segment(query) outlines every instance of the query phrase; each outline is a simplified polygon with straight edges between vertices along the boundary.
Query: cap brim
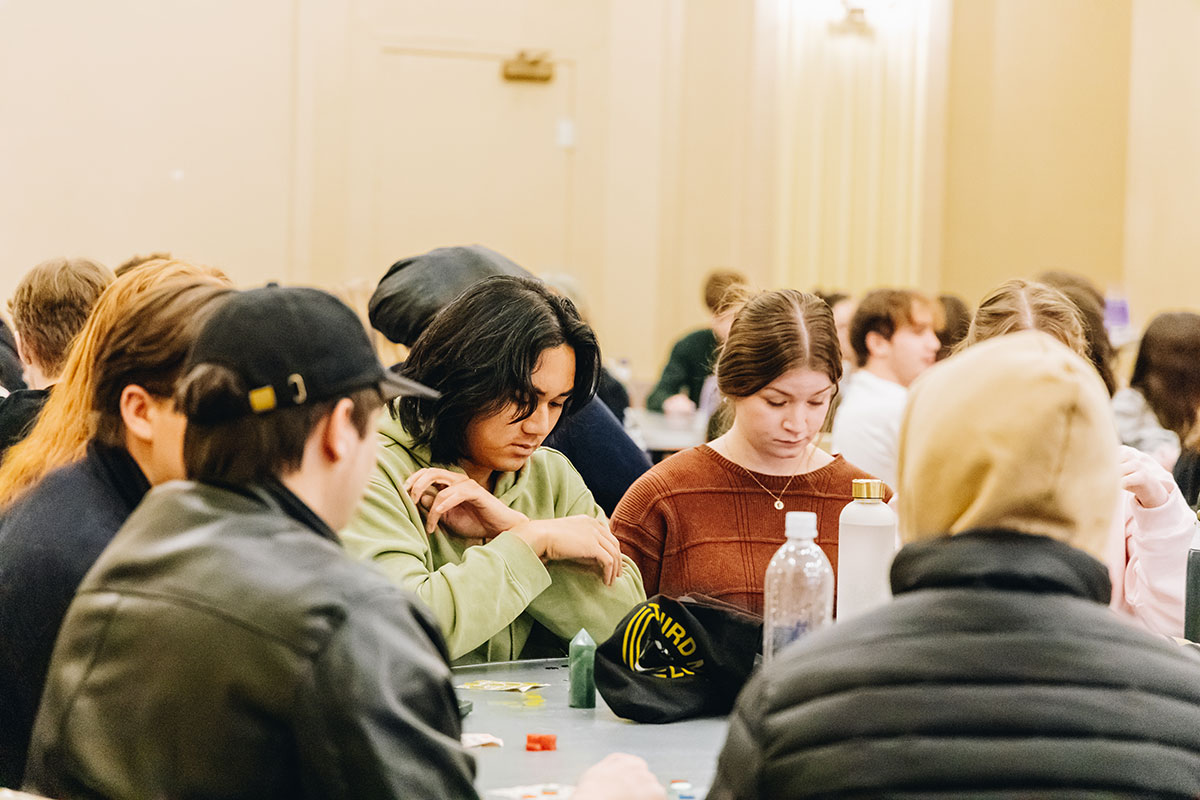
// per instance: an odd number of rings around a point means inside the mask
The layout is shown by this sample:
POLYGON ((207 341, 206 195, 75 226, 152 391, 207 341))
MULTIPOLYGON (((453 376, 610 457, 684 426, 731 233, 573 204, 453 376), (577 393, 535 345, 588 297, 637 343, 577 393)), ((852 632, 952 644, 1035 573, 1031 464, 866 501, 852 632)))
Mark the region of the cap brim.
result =
POLYGON ((379 384, 379 390, 385 402, 389 401, 398 397, 413 397, 435 399, 441 396, 439 392, 413 380, 400 376, 389 370, 385 370, 385 374, 379 384))

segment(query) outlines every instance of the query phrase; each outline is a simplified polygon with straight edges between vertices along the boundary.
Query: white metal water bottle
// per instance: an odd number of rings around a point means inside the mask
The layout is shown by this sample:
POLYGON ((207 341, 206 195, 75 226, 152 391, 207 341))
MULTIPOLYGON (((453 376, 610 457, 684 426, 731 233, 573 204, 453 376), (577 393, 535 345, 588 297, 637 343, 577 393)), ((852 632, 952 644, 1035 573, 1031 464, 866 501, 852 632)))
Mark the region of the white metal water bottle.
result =
POLYGON ((770 663, 778 652, 805 633, 830 623, 833 609, 834 575, 829 561, 815 541, 817 530, 816 514, 809 512, 788 512, 785 518, 786 542, 771 559, 765 577, 764 645, 763 650, 765 663, 770 663))
POLYGON ((883 502, 883 483, 877 479, 854 479, 853 484, 853 501, 845 506, 839 518, 839 527, 836 616, 841 622, 885 604, 891 599, 890 582, 890 567, 897 547, 897 517, 893 510, 883 502))

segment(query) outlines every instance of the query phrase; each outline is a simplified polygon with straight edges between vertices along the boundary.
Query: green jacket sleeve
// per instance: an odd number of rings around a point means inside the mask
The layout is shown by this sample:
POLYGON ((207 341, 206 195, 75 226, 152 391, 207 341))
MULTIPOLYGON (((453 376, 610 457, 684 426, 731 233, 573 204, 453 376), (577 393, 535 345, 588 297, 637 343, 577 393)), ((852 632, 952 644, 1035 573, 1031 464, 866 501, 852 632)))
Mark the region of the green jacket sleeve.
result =
POLYGON ((384 448, 354 519, 340 535, 346 549, 352 556, 371 561, 386 573, 394 583, 415 593, 432 611, 444 635, 451 661, 471 652, 511 624, 551 583, 551 575, 534 553, 520 538, 504 532, 485 544, 464 549, 461 563, 437 563, 419 511, 401 486, 412 471, 390 448, 384 448))
MULTIPOLYGON (((618 622, 636 605, 646 599, 640 572, 632 560, 622 554, 622 573, 612 586, 605 586, 598 567, 572 562, 551 562, 547 567, 551 580, 551 585, 535 598, 528 608, 530 616, 556 635, 568 641, 582 628, 586 628, 595 641, 600 642, 610 637, 618 622)), ((563 517, 583 514, 605 521, 605 516, 578 474, 561 454, 564 469, 554 516, 563 517)))
POLYGON ((669 397, 682 391, 689 391, 689 371, 687 365, 687 355, 684 344, 681 340, 674 345, 658 382, 647 398, 645 407, 651 411, 662 412, 664 401, 669 397))

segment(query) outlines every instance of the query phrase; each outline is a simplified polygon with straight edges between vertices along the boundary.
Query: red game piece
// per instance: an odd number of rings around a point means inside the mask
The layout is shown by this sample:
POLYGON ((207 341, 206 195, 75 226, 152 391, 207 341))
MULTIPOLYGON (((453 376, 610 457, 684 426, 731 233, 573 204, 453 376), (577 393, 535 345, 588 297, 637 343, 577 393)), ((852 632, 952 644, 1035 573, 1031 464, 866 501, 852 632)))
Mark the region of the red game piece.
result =
POLYGON ((556 735, 550 734, 527 734, 526 751, 552 751, 556 750, 556 735))

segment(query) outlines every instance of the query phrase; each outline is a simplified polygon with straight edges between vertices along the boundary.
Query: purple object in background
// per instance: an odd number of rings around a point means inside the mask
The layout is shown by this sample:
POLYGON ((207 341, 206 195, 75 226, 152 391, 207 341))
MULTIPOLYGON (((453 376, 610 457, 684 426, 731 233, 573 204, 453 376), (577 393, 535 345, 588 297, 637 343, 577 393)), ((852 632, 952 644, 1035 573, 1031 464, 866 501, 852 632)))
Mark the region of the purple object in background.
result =
POLYGON ((1105 298, 1105 327, 1109 329, 1126 327, 1130 326, 1130 313, 1128 300, 1122 295, 1109 294, 1105 298))

